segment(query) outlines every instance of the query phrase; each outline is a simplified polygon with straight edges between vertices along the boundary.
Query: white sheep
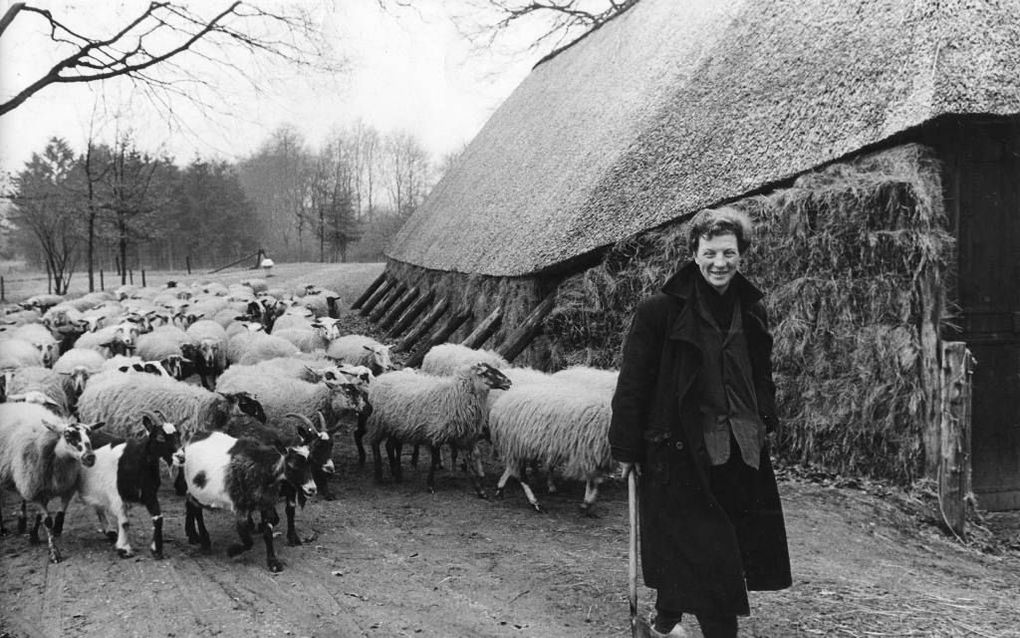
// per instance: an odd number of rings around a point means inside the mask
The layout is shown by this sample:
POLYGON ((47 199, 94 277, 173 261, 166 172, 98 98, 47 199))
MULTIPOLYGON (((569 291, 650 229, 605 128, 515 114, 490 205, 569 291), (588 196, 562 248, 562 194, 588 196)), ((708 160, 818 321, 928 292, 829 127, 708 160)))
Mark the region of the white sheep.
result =
POLYGON ((173 325, 163 325, 138 338, 135 354, 144 361, 160 361, 169 373, 175 378, 180 380, 187 376, 188 365, 193 362, 184 355, 187 346, 194 343, 192 338, 187 332, 173 325))
POLYGON ((326 355, 331 358, 352 365, 363 365, 371 369, 374 375, 380 375, 393 369, 393 365, 391 357, 391 345, 383 345, 373 338, 362 335, 346 335, 333 340, 326 350, 326 355))
POLYGON ((345 416, 358 414, 365 406, 357 385, 345 379, 335 382, 310 383, 302 380, 273 374, 268 368, 261 366, 239 366, 230 368, 221 378, 218 387, 219 391, 230 394, 245 393, 255 398, 262 406, 267 420, 271 422, 283 420, 288 414, 296 413, 313 420, 319 412, 325 417, 328 429, 334 430, 345 416))
POLYGON ((29 366, 43 366, 42 352, 29 342, 21 339, 5 337, 0 339, 0 370, 6 370, 29 366))
POLYGON ((64 377, 50 368, 35 366, 18 368, 7 382, 6 389, 9 401, 14 401, 17 395, 24 395, 31 392, 38 392, 44 395, 52 405, 56 414, 63 416, 71 415, 71 405, 64 387, 64 377))
POLYGON ((12 331, 10 337, 20 339, 30 343, 40 351, 44 367, 51 367, 59 355, 59 343, 48 327, 40 323, 31 323, 20 326, 12 331))
POLYGON ((202 384, 210 390, 214 387, 216 379, 227 368, 227 338, 225 330, 220 324, 212 320, 203 319, 191 324, 186 331, 187 336, 191 338, 192 343, 182 344, 181 349, 185 357, 194 363, 195 371, 199 374, 202 384))
MULTIPOLYGON (((62 533, 64 513, 77 485, 81 466, 92 466, 95 460, 89 436, 90 431, 99 428, 103 423, 83 424, 58 417, 44 407, 30 403, 0 403, 0 488, 14 488, 23 500, 34 504, 39 512, 29 538, 38 543, 38 529, 41 520, 46 528, 50 560, 55 563, 62 559, 53 539, 62 533), (49 502, 54 498, 59 498, 62 505, 52 517, 49 502)), ((25 531, 27 523, 24 508, 18 526, 19 534, 25 531)), ((4 533, 0 504, 0 534, 4 533)))
POLYGON ((105 326, 94 332, 85 332, 75 343, 74 348, 84 348, 96 350, 108 358, 116 354, 124 355, 134 351, 140 331, 138 324, 128 321, 121 321, 112 325, 105 326))
POLYGON ((258 332, 254 333, 235 335, 228 343, 228 358, 231 363, 238 363, 244 365, 250 365, 264 360, 282 357, 289 357, 298 355, 300 351, 295 345, 284 339, 265 333, 258 332))
POLYGON ((299 328, 289 328, 281 329, 275 325, 272 335, 286 340, 295 345, 301 352, 310 353, 320 350, 324 351, 330 343, 321 332, 311 327, 305 329, 299 328))
POLYGON ((428 445, 433 453, 427 486, 434 491, 434 476, 437 465, 439 447, 448 444, 466 452, 469 475, 473 468, 472 482, 476 493, 483 498, 485 494, 481 484, 484 476, 477 444, 483 437, 486 420, 486 399, 491 388, 508 389, 511 382, 499 371, 485 362, 463 367, 452 378, 429 375, 410 369, 383 374, 375 378, 369 388, 369 402, 373 410, 366 423, 369 443, 373 450, 376 480, 382 481, 382 462, 379 445, 385 438, 392 475, 396 481, 401 481, 400 452, 403 443, 428 445))
POLYGON ((600 484, 616 467, 610 453, 608 431, 611 418, 612 390, 566 379, 551 379, 546 383, 523 384, 503 394, 490 408, 488 422, 493 448, 505 464, 505 470, 497 485, 497 495, 501 495, 509 478, 518 478, 529 502, 538 512, 541 508, 523 473, 528 463, 543 466, 549 474, 549 485, 552 490, 551 474, 555 468, 564 478, 586 481, 586 491, 581 510, 590 515, 600 484))
POLYGON ((577 383, 606 392, 613 393, 616 388, 619 372, 614 370, 608 370, 578 365, 556 372, 550 376, 554 379, 563 380, 577 383))
POLYGON ((420 367, 421 371, 426 373, 445 376, 450 375, 463 366, 478 362, 484 362, 498 369, 503 369, 510 366, 506 359, 494 351, 482 349, 473 349, 463 345, 450 343, 435 345, 425 354, 420 367))
POLYGON ((64 381, 64 390, 68 398, 69 406, 74 410, 78 399, 86 386, 88 379, 102 371, 104 364, 107 360, 99 352, 88 349, 78 349, 72 348, 66 352, 54 363, 53 371, 61 375, 64 381))

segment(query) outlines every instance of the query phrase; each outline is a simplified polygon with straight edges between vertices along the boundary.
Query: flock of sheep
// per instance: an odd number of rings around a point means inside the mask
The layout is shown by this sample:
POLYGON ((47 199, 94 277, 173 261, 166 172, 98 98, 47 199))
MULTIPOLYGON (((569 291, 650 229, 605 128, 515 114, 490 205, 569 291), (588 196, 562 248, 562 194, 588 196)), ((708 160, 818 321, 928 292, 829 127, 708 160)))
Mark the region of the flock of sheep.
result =
POLYGON ((590 513, 600 483, 616 469, 606 441, 616 372, 579 367, 552 373, 512 366, 494 352, 445 343, 429 350, 419 370, 395 366, 388 346, 364 335, 340 335, 343 311, 338 294, 310 285, 295 291, 269 288, 263 279, 227 287, 214 283, 148 288, 130 286, 69 300, 42 294, 0 314, 0 488, 16 490, 22 499, 17 531, 40 543, 39 526, 45 527, 51 561, 61 560, 54 538, 61 534, 66 509, 75 496, 95 509, 103 529, 122 558, 134 555, 127 533, 127 506, 144 504, 152 520, 151 554, 163 557, 162 518, 158 497, 162 464, 176 470, 175 490, 186 499, 185 530, 189 542, 210 550, 203 512, 213 507, 233 511, 240 542, 228 547, 231 556, 252 548, 256 531, 263 538, 269 570, 283 569, 272 545, 280 501, 285 505, 288 544, 301 544, 295 525, 295 511, 312 495, 330 497, 334 435, 351 423, 361 465, 367 461, 364 442, 371 446, 376 480, 383 481, 383 444, 393 480, 402 481, 401 460, 404 445, 430 449, 429 489, 447 447, 454 468, 460 453, 477 495, 485 497, 482 451, 486 448, 505 468, 495 491, 501 496, 510 477, 518 479, 532 508, 542 511, 525 472, 544 471, 550 493, 555 490, 553 475, 587 482, 582 510, 590 513), (29 530, 27 502, 37 507, 34 523, 29 530))

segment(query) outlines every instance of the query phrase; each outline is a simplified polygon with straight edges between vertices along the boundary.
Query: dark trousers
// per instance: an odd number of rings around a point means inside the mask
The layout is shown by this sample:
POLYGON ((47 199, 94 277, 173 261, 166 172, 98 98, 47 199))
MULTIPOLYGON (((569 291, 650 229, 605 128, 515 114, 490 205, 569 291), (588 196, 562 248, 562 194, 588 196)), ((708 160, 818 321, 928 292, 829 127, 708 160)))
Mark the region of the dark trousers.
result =
MULTIPOLYGON (((709 616, 704 614, 694 614, 705 638, 736 638, 738 631, 738 623, 736 615, 709 616)), ((664 591, 659 591, 656 602, 657 616, 655 622, 655 630, 663 633, 667 633, 682 620, 682 613, 673 611, 682 607, 682 601, 676 600, 670 600, 670 596, 664 591)))

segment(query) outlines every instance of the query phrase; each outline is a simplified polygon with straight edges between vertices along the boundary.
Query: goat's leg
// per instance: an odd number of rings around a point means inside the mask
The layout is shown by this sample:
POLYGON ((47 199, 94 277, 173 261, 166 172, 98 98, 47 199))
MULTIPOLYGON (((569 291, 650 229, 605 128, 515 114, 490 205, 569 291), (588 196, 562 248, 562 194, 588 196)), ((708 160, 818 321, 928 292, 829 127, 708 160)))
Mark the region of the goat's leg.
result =
POLYGON ((19 535, 26 533, 27 529, 27 502, 23 499, 21 502, 20 515, 18 519, 18 524, 17 529, 19 535))
POLYGON ((153 557, 158 560, 164 558, 163 547, 163 535, 162 531, 163 523, 163 518, 158 500, 154 493, 146 496, 144 503, 152 522, 152 540, 150 546, 150 551, 153 557))
POLYGON ((54 536, 60 536, 62 533, 65 517, 65 513, 68 506, 74 493, 61 497, 61 505, 59 510, 56 514, 54 522, 53 531, 54 536))
POLYGON ((60 562, 61 555, 55 543, 53 529, 54 525, 53 518, 49 512, 47 507, 47 503, 36 501, 35 503, 38 509, 42 513, 37 515, 36 523, 36 527, 33 532, 38 540, 38 521, 42 518, 47 534, 47 542, 50 562, 55 564, 60 562))
POLYGON ((187 485, 183 467, 178 467, 174 483, 175 493, 179 496, 184 496, 187 492, 187 485))
MULTIPOLYGON (((29 542, 32 544, 38 544, 41 542, 39 534, 39 529, 43 522, 43 514, 38 512, 37 511, 32 529, 29 532, 29 542)), ((52 526, 52 519, 47 524, 48 531, 52 526)))
POLYGON ((285 501, 285 510, 287 529, 286 537, 289 545, 294 546, 301 545, 301 541, 296 531, 295 517, 297 502, 297 494, 296 489, 285 483, 281 491, 285 501))
POLYGON ((249 515, 238 513, 236 517, 235 524, 236 529, 241 540, 241 543, 234 543, 229 546, 227 552, 228 556, 233 557, 251 549, 254 543, 252 534, 253 528, 253 523, 249 515))
POLYGON ((205 552, 211 551, 211 542, 206 528, 204 524, 204 514, 200 505, 189 498, 186 502, 186 532, 191 544, 199 544, 201 548, 205 552))
POLYGON ((105 509, 103 506, 95 506, 94 509, 99 526, 99 533, 112 543, 117 540, 117 534, 109 529, 105 509))
POLYGON ((0 495, 0 537, 6 536, 7 532, 3 524, 3 516, 2 512, 3 508, 2 495, 0 495))
POLYGON ((134 552, 130 545, 128 532, 130 524, 124 504, 121 502, 113 504, 112 510, 117 521, 117 537, 115 547, 120 558, 129 558, 134 556, 134 552))
POLYGON ((268 514, 264 509, 262 512, 262 518, 260 526, 266 549, 266 559, 268 569, 272 572, 280 572, 283 568, 282 564, 276 556, 273 541, 274 519, 278 520, 275 513, 268 514))

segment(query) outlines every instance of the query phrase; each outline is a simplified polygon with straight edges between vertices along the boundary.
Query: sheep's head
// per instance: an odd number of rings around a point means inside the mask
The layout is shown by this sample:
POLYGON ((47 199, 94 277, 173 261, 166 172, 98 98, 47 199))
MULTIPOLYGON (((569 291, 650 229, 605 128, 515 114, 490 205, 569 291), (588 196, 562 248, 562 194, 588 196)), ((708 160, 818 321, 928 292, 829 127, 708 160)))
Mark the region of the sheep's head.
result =
POLYGON ((70 378, 70 384, 75 396, 79 396, 84 390, 86 383, 91 375, 91 371, 86 366, 78 365, 73 368, 68 374, 70 378))
POLYGON ((42 391, 36 390, 29 390, 22 393, 11 394, 6 397, 7 401, 13 403, 30 403, 42 406, 48 409, 55 414, 62 416, 64 415, 64 406, 42 391))
POLYGON ((238 392, 221 394, 229 401, 231 411, 235 405, 238 411, 251 417, 262 423, 266 423, 267 417, 262 404, 253 396, 246 392, 238 392))
POLYGON ((362 346, 371 353, 370 357, 369 366, 374 374, 378 375, 394 369, 391 356, 391 351, 392 345, 373 344, 362 346))
POLYGON ((489 364, 482 362, 478 362, 471 365, 470 369, 477 380, 476 384, 480 382, 491 389, 506 390, 510 388, 511 384, 510 379, 497 369, 489 364))
POLYGON ((92 449, 89 433, 103 426, 103 421, 90 424, 85 424, 76 422, 66 423, 43 420, 43 425, 52 432, 58 434, 60 438, 55 449, 55 455, 73 458, 79 460, 84 467, 91 467, 95 461, 95 456, 92 449))
POLYGON ((176 379, 181 380, 188 376, 186 366, 194 363, 186 357, 182 354, 172 354, 163 358, 160 362, 169 375, 176 379))
POLYGON ((340 336, 339 320, 320 317, 315 320, 312 325, 324 338, 330 341, 340 336))

